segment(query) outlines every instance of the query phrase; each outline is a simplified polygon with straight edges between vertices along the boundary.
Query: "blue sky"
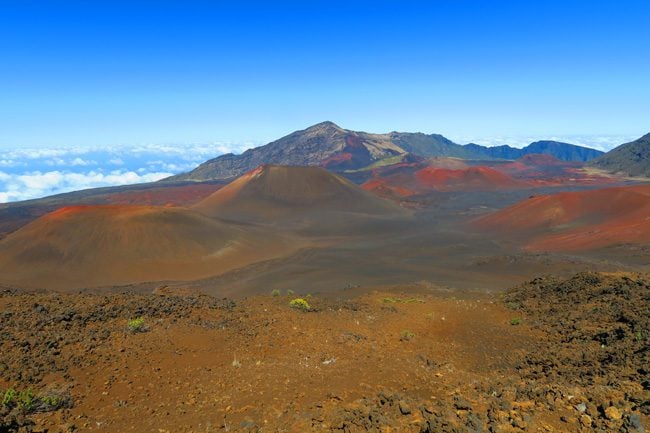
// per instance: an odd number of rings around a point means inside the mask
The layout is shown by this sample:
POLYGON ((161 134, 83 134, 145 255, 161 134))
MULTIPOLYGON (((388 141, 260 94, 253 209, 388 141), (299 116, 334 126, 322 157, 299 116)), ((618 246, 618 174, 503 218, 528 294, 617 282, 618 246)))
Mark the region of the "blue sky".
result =
POLYGON ((264 142, 328 118, 347 128, 379 132, 394 130, 438 132, 456 139, 529 136, 607 135, 636 136, 650 131, 650 32, 646 21, 650 13, 649 1, 466 1, 462 0, 418 1, 312 1, 308 2, 192 1, 0 1, 0 147, 97 146, 226 142, 264 142))

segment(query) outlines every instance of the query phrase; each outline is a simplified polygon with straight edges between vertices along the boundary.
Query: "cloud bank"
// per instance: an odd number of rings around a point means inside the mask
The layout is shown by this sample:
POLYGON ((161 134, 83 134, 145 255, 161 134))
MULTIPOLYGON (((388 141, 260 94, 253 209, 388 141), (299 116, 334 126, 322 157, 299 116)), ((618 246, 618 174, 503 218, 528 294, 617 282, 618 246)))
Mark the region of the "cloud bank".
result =
POLYGON ((0 149, 0 203, 32 199, 57 194, 91 188, 149 182, 153 182, 175 174, 190 170, 206 160, 230 152, 240 152, 254 145, 250 143, 236 144, 230 143, 212 143, 214 144, 117 146, 108 148, 64 148, 0 149))

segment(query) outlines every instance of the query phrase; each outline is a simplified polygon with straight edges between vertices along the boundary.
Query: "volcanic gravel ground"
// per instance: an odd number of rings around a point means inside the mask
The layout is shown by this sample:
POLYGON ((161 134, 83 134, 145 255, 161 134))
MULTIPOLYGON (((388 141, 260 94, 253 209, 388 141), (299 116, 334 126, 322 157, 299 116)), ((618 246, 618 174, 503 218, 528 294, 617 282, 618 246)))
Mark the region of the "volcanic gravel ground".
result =
POLYGON ((648 377, 650 282, 647 276, 583 273, 566 280, 542 277, 498 295, 414 285, 388 288, 348 298, 344 296, 302 297, 312 306, 308 312, 289 307, 289 301, 299 295, 259 296, 235 301, 161 289, 150 295, 120 294, 103 295, 0 292, 0 388, 33 393, 31 405, 18 398, 0 406, 0 432, 286 432, 615 432, 641 433, 648 424, 650 395, 648 377), (136 331, 128 329, 128 321, 142 316, 143 326, 136 331))

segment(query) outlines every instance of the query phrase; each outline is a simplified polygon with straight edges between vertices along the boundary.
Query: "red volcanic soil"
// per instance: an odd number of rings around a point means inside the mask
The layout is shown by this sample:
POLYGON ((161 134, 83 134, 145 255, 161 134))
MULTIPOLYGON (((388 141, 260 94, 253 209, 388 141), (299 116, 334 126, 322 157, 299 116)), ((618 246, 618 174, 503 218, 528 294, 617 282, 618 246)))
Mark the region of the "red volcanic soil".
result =
POLYGON ((619 244, 650 244, 650 185, 642 185, 563 193, 534 197, 477 220, 473 223, 480 228, 518 234, 527 238, 526 250, 569 251, 591 250, 619 244))
POLYGON ((63 208, 42 217, 4 238, 0 243, 0 279, 4 283, 30 287, 43 287, 62 289, 113 285, 174 279, 195 279, 211 276, 261 260, 279 256, 284 252, 292 252, 291 242, 279 236, 225 224, 184 208, 140 206, 114 206, 75 206, 63 208))
POLYGON ((338 212, 372 215, 394 215, 404 213, 399 207, 368 193, 352 183, 322 168, 314 167, 262 166, 242 176, 208 197, 192 208, 211 217, 251 221, 266 222, 302 217, 306 214, 321 216, 325 213, 338 212))
POLYGON ((203 183, 202 184, 175 186, 167 186, 137 191, 132 191, 109 194, 106 197, 108 204, 131 205, 161 205, 190 206, 198 202, 224 186, 223 184, 213 184, 203 183))
POLYGON ((392 185, 388 180, 375 178, 363 183, 362 188, 383 197, 398 197, 405 198, 417 194, 417 191, 398 185, 392 185))
POLYGON ((326 168, 333 167, 338 167, 339 165, 343 165, 350 162, 352 160, 353 156, 351 153, 345 152, 343 153, 336 154, 322 161, 321 165, 326 168))
POLYGON ((530 187, 529 183, 513 178, 492 168, 483 166, 467 167, 464 162, 451 158, 432 158, 426 161, 420 161, 413 163, 400 163, 378 168, 373 170, 371 179, 364 183, 361 187, 378 195, 395 199, 405 198, 410 196, 438 191, 446 192, 451 191, 490 191, 516 189, 530 187))
POLYGON ((491 167, 516 179, 525 181, 529 183, 533 186, 561 186, 570 184, 575 185, 595 185, 612 186, 621 181, 618 178, 585 170, 583 163, 575 162, 562 161, 550 155, 542 154, 530 154, 524 156, 513 162, 502 164, 495 164, 491 167))
POLYGON ((415 177, 420 185, 441 191, 489 191, 496 190, 524 188, 528 186, 525 182, 516 180, 509 176, 494 169, 483 166, 477 166, 459 170, 441 168, 429 167, 420 170, 415 173, 415 177))
POLYGON ((230 300, 160 288, 152 294, 86 294, 16 293, 0 290, 0 389, 33 390, 32 407, 10 402, 0 405, 0 429, 4 432, 38 433, 47 432, 178 432, 417 433, 497 432, 502 433, 641 432, 632 426, 648 426, 647 372, 650 356, 646 334, 650 326, 650 278, 637 274, 611 275, 583 273, 568 279, 539 278, 503 293, 451 290, 424 283, 383 288, 366 287, 363 295, 340 291, 335 297, 309 296, 309 311, 290 307, 291 297, 266 295, 230 300), (128 327, 130 319, 142 317, 142 328, 128 327))
POLYGON ((365 147, 361 138, 355 135, 347 135, 345 138, 345 145, 340 152, 328 158, 321 163, 321 166, 326 168, 335 170, 352 169, 366 166, 370 164, 373 160, 371 155, 367 148, 365 147))

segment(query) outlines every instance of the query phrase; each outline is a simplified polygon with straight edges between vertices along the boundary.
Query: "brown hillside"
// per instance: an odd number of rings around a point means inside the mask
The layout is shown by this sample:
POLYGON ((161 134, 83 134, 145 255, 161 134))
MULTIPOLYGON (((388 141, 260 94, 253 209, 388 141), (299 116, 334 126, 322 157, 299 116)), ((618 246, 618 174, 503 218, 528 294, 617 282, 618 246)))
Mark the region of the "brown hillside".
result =
POLYGON ((76 206, 63 208, 44 216, 15 232, 0 242, 0 273, 3 283, 60 289, 111 285, 172 279, 194 279, 214 275, 263 259, 270 258, 290 249, 289 244, 277 236, 263 235, 254 231, 223 223, 186 209, 142 206, 76 206))
POLYGON ((404 214, 404 211, 394 204, 379 198, 367 192, 350 182, 322 168, 308 167, 268 166, 258 168, 242 176, 197 204, 192 208, 206 215, 219 218, 270 223, 279 223, 287 219, 301 219, 307 216, 320 219, 323 215, 340 214, 357 214, 379 216, 404 214))

